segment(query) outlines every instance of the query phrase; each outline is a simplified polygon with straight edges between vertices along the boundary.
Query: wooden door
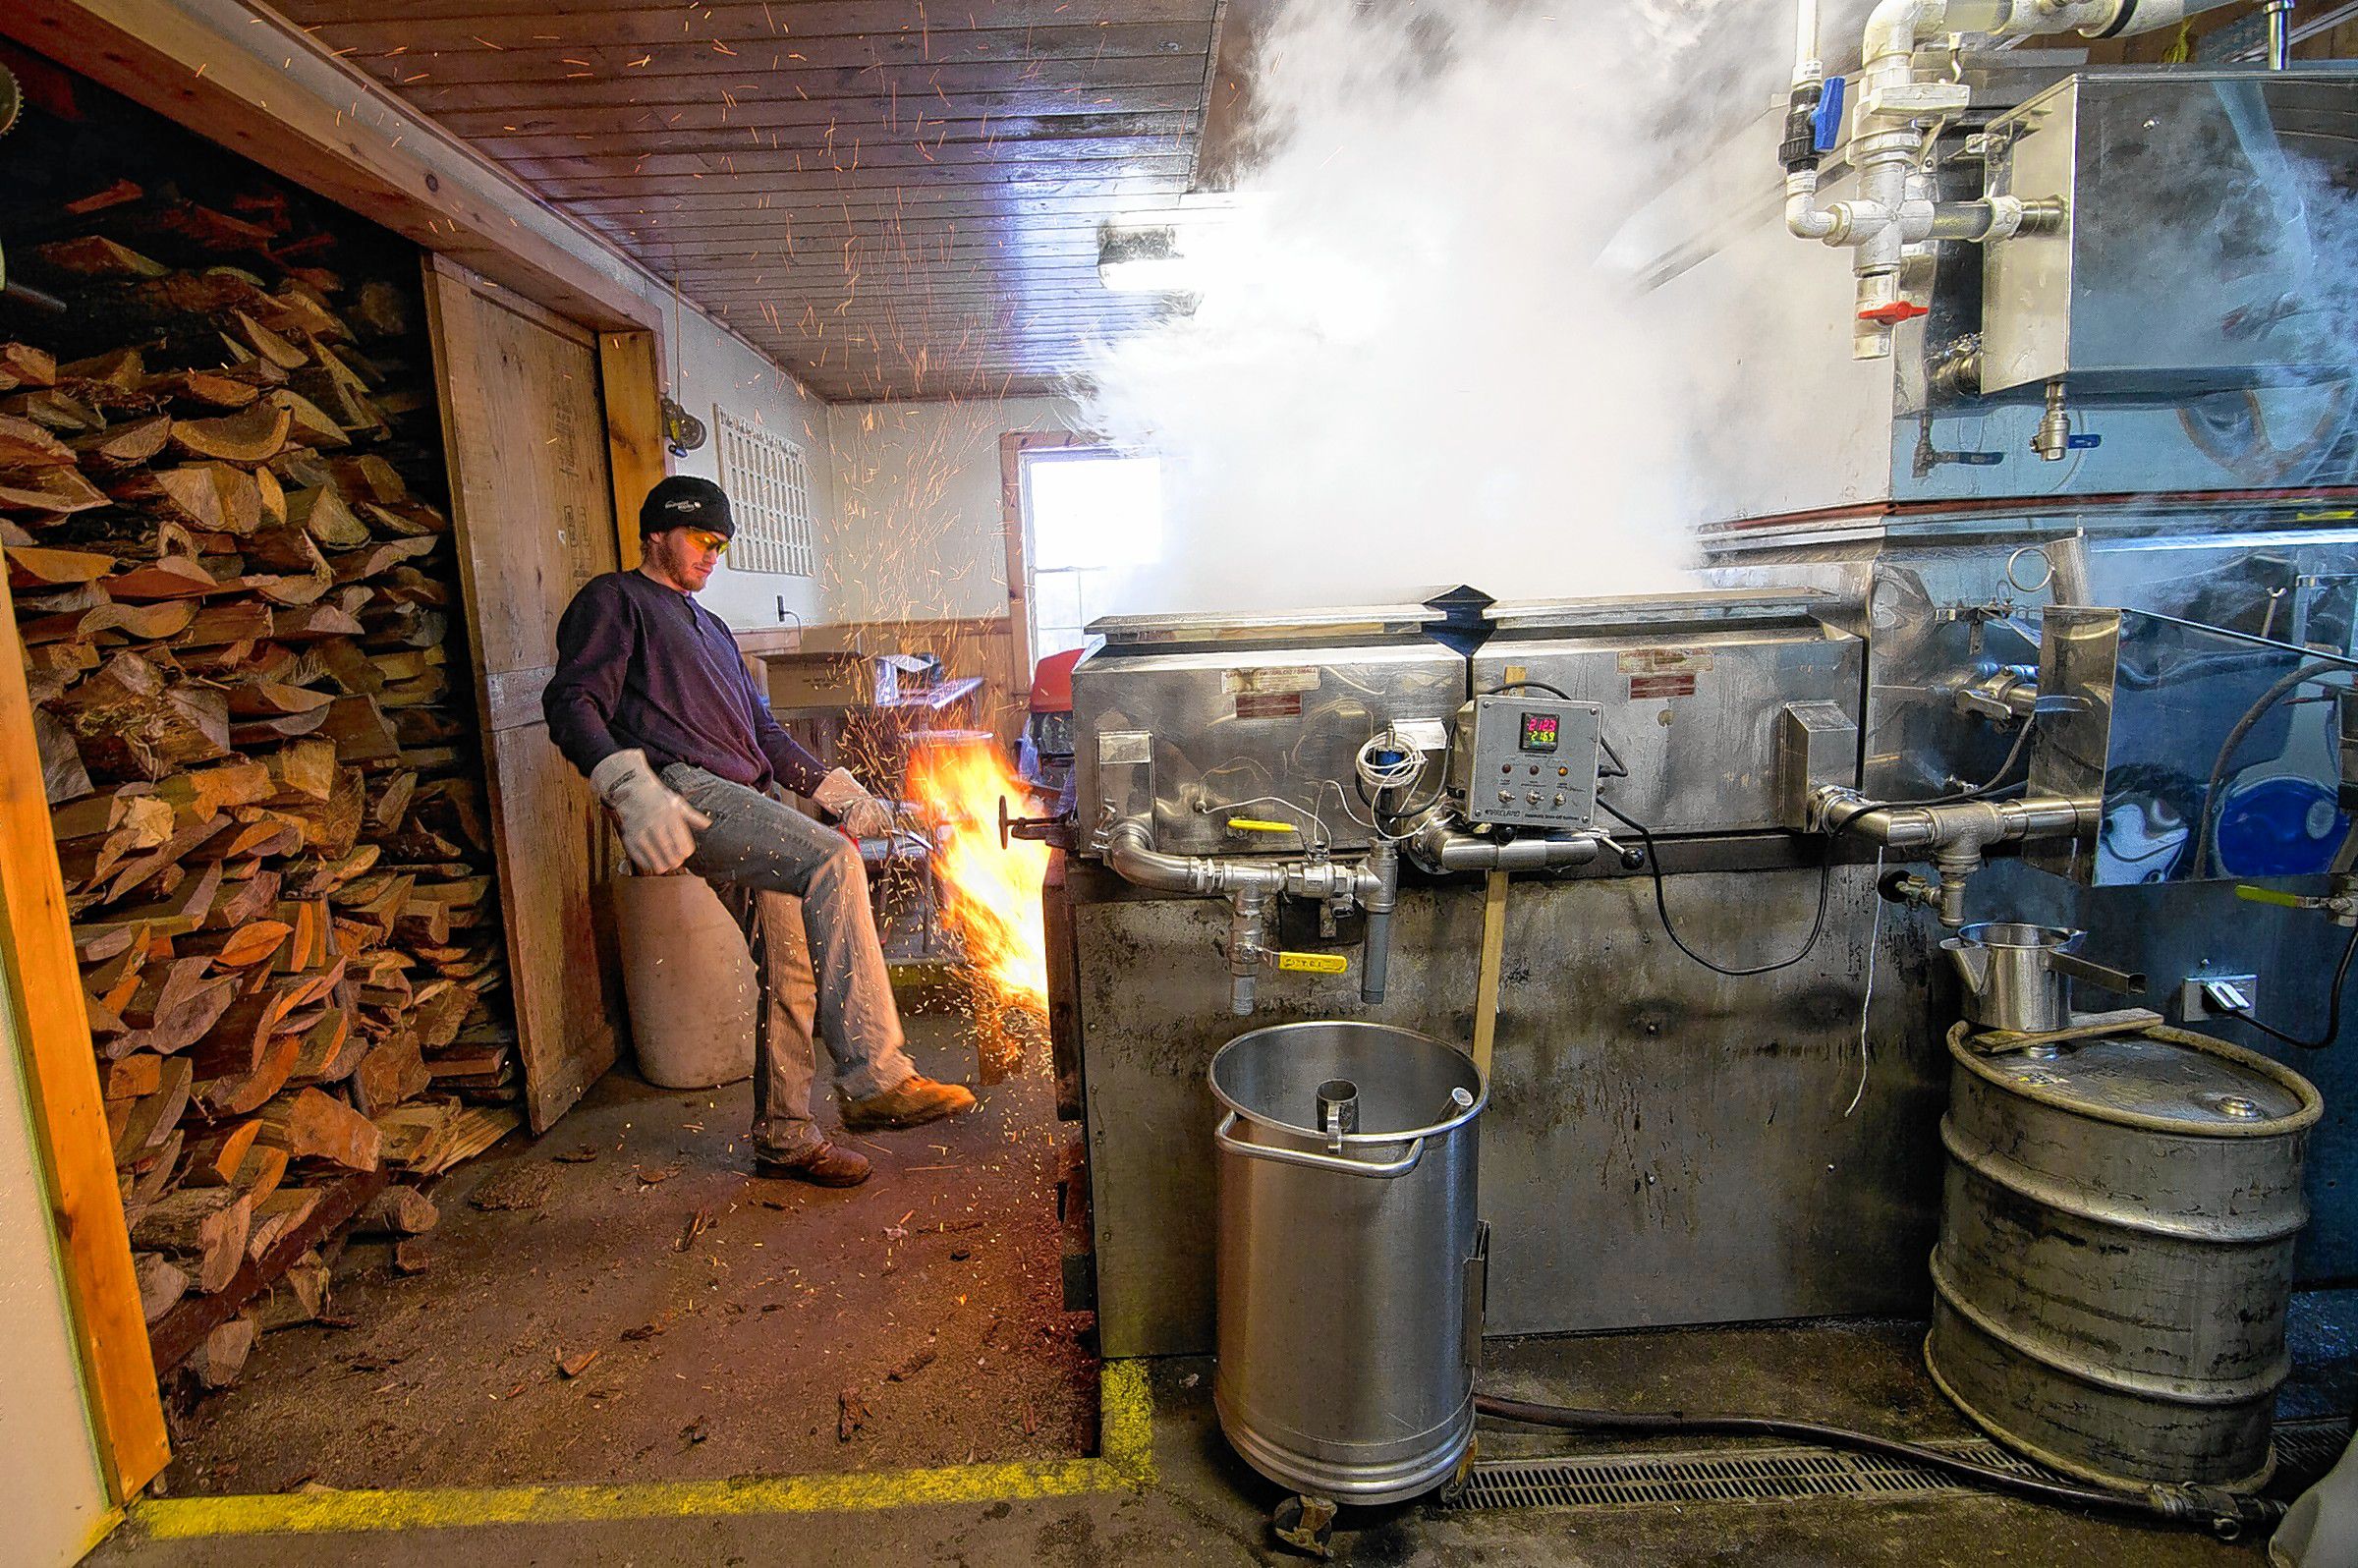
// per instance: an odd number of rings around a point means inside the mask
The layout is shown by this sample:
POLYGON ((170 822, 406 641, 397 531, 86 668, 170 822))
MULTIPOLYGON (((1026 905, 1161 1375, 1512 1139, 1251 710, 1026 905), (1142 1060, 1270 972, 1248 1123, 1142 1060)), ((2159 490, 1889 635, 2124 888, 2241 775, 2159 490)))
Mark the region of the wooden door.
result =
POLYGON ((530 1123, 535 1134, 548 1128, 614 1060, 623 1014, 609 926, 599 903, 617 849, 602 810, 549 737, 539 699, 553 671, 557 621, 575 590, 619 564, 595 336, 520 300, 441 257, 427 261, 428 308, 442 394, 442 422, 484 743, 500 892, 530 1123))

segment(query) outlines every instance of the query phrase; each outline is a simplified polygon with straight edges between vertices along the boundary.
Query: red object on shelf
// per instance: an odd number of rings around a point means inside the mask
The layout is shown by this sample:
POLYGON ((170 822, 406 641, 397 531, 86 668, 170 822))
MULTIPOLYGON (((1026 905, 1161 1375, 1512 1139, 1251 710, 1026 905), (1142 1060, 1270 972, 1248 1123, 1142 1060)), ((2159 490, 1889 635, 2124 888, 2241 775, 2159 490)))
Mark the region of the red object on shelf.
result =
POLYGON ((1890 326, 1930 313, 1927 308, 1902 299, 1883 306, 1859 311, 1859 319, 1890 326))

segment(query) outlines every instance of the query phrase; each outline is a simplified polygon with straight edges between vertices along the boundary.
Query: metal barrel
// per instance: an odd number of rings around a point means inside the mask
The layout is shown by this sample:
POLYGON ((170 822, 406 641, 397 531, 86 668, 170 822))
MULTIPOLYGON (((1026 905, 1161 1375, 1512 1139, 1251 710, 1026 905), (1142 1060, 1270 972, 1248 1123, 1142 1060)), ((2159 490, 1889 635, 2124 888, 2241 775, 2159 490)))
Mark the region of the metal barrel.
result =
POLYGON ((1952 1103, 1940 1126, 1947 1159, 1940 1236, 1932 1260, 1936 1305, 1924 1355, 1935 1380, 1968 1417, 2001 1442, 2066 1475, 2124 1488, 2164 1482, 2256 1486, 2273 1472, 2272 1421, 2275 1392, 2289 1370, 2284 1330, 2295 1239, 2308 1218, 2300 1185, 2309 1132, 2323 1113, 2318 1091, 2292 1070, 2238 1047, 2177 1030, 2157 1031, 1985 1057, 1952 1034, 1952 1103))
POLYGON ((1263 1028, 1234 1038, 1212 1058, 1209 1087, 1225 1112, 1218 1127, 1217 1346, 1214 1403, 1228 1440, 1262 1475, 1304 1493, 1362 1503, 1407 1500, 1447 1481, 1470 1453, 1487 1251, 1478 1215, 1477 1119, 1487 1099, 1483 1078, 1465 1052, 1411 1031, 1355 1022, 1310 1022, 1263 1028))

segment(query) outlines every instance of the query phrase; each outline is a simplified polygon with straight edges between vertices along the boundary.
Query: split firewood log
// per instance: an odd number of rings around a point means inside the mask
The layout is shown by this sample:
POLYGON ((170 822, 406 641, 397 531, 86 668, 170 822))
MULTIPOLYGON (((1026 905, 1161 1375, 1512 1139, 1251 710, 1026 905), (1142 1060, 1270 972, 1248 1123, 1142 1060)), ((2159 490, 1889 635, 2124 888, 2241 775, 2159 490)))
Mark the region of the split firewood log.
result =
POLYGON ((192 1284, 189 1274, 160 1252, 142 1252, 135 1255, 135 1271, 144 1322, 152 1325, 186 1295, 192 1284))
POLYGON ((105 400, 141 392, 146 375, 143 354, 138 347, 124 347, 58 365, 57 376, 61 384, 81 383, 87 394, 105 400))
POLYGON ((300 1055, 300 1037, 290 1035, 267 1039, 254 1066, 249 1071, 198 1081, 193 1092, 197 1103, 212 1117, 248 1115, 260 1109, 288 1084, 300 1055))
POLYGON ((253 381, 220 370, 192 368, 151 375, 142 383, 142 390, 187 410, 206 415, 234 412, 251 407, 259 398, 261 391, 253 381))
POLYGON ((253 1218, 251 1201, 227 1188, 185 1189, 153 1204, 132 1222, 134 1248, 161 1253, 174 1260, 195 1261, 197 1289, 208 1294, 225 1288, 242 1264, 253 1218))
POLYGON ((106 505, 109 498, 77 470, 70 467, 46 467, 37 469, 0 472, 0 510, 30 518, 34 526, 106 505))
POLYGON ((155 279, 165 277, 171 270, 159 262, 115 242, 98 236, 54 241, 35 247, 33 252, 43 264, 59 272, 85 278, 127 278, 155 279))
POLYGON ((132 568, 107 579, 104 584, 113 598, 125 600, 148 600, 197 597, 216 591, 222 585, 194 555, 165 555, 154 561, 132 568))
POLYGON ((230 312, 234 326, 229 335, 261 359, 285 370, 292 371, 308 364, 309 357, 303 349, 243 310, 230 312))
POLYGON ((287 1234, 306 1224, 316 1208, 322 1195, 320 1189, 289 1188, 282 1186, 266 1198, 256 1201, 254 1223, 248 1244, 248 1257, 258 1263, 287 1234))
POLYGON ((290 387, 269 392, 266 397, 270 404, 286 412, 290 419, 289 439, 298 445, 315 450, 344 449, 351 445, 350 437, 345 428, 316 404, 290 387))
POLYGON ((0 343, 0 393, 25 388, 45 388, 54 385, 56 377, 56 364, 52 355, 34 346, 16 342, 0 343))
POLYGON ((288 492, 286 502, 289 525, 300 528, 324 549, 341 551, 354 550, 370 543, 372 537, 366 525, 351 511, 341 495, 330 484, 288 492))
POLYGON ((351 1079, 354 1103, 363 1115, 375 1116, 403 1101, 425 1092, 431 1083, 416 1034, 401 1029, 374 1045, 351 1079))
POLYGON ((384 1189, 363 1209, 354 1226, 356 1234, 368 1235, 410 1236, 425 1234, 438 1225, 439 1209, 419 1188, 391 1184, 384 1189))
POLYGON ((314 1250, 298 1259, 272 1286, 254 1314, 261 1331, 266 1332, 315 1321, 328 1309, 333 1272, 314 1250))
POLYGON ((259 1122, 250 1119, 218 1122, 193 1136, 186 1147, 183 1182, 189 1189, 235 1186, 260 1132, 259 1122))
POLYGON ((210 418, 174 420, 169 443, 177 453, 192 459, 214 459, 253 468, 266 462, 286 447, 294 416, 282 406, 259 404, 243 412, 210 418))
POLYGON ((75 459, 74 449, 45 426, 29 419, 0 415, 0 469, 32 469, 73 466, 75 459))
POLYGON ((287 1149, 293 1158, 319 1158, 359 1172, 376 1169, 381 1160, 381 1138, 373 1122, 317 1089, 306 1089, 270 1102, 261 1109, 261 1142, 287 1149))
POLYGON ((159 414, 113 424, 102 430, 77 435, 70 444, 83 468, 111 474, 132 469, 148 462, 163 449, 173 423, 169 416, 159 414))
POLYGON ((108 491, 118 502, 139 508, 189 529, 243 537, 254 534, 263 524, 262 487, 253 474, 230 464, 214 462, 132 471, 111 482, 108 491))
POLYGON ((186 1365, 198 1383, 207 1389, 221 1390, 235 1383, 251 1354, 258 1330, 254 1316, 242 1314, 216 1326, 191 1354, 186 1365))
POLYGON ((153 1092, 130 1098, 105 1101, 115 1162, 124 1166, 154 1148, 175 1130, 189 1101, 194 1077, 187 1061, 175 1058, 165 1061, 159 1073, 157 1089, 153 1092))
MULTIPOLYGON (((10 546, 5 551, 11 588, 25 590, 92 583, 114 570, 118 563, 114 556, 103 552, 31 546, 10 546)), ((29 601, 19 597, 20 614, 29 601)))
POLYGON ((69 392, 53 387, 26 391, 0 398, 0 415, 28 420, 52 431, 76 434, 101 430, 107 422, 98 410, 69 392))
POLYGON ((127 649, 116 654, 49 706, 71 729, 82 762, 114 778, 136 777, 153 780, 186 765, 229 755, 227 702, 223 693, 168 683, 160 670, 137 652, 127 649))

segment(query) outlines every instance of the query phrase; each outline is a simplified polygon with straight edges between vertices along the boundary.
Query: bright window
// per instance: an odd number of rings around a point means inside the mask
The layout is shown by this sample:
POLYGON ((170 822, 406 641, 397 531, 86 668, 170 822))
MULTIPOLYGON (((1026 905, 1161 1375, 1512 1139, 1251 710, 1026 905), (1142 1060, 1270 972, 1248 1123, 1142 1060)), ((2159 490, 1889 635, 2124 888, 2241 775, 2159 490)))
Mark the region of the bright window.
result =
POLYGON ((1085 626, 1115 608, 1109 599, 1123 575, 1153 565, 1162 555, 1163 521, 1160 460, 1096 448, 1052 448, 1024 454, 1023 477, 1035 659, 1086 644, 1085 626))

